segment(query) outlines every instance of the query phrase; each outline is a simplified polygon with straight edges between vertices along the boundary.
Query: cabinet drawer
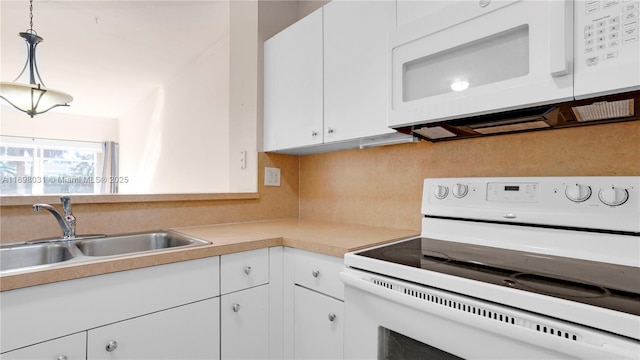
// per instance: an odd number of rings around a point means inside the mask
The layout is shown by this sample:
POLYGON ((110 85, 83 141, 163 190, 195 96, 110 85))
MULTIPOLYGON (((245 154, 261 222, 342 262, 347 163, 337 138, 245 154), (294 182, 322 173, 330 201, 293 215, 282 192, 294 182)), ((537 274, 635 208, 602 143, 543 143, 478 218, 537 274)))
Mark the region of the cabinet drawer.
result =
POLYGON ((224 294, 268 283, 269 275, 269 261, 268 248, 260 249, 231 254, 221 256, 220 260, 221 272, 221 280, 220 284, 221 294, 224 294))
POLYGON ((328 295, 341 300, 344 300, 344 286, 339 278, 339 274, 344 266, 342 258, 335 257, 296 249, 294 252, 294 283, 328 295))

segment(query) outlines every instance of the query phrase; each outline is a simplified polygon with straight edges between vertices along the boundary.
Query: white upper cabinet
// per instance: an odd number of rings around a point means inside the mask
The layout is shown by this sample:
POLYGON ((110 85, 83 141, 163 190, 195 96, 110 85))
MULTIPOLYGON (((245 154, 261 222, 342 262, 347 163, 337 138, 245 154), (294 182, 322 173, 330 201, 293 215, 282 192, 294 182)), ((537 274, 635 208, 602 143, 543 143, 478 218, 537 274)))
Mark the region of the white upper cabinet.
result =
POLYGON ((409 136, 398 133, 387 127, 387 111, 390 83, 388 45, 388 35, 395 27, 396 20, 395 1, 350 1, 334 0, 265 42, 264 121, 264 151, 273 151, 296 154, 302 154, 370 146, 408 140, 409 136))
POLYGON ((323 40, 322 27, 322 8, 312 13, 265 42, 264 51, 264 151, 272 151, 323 143, 323 81, 322 44, 323 40))
POLYGON ((387 107, 389 95, 388 33, 395 28, 396 1, 341 1, 335 0, 324 6, 324 142, 341 141, 396 132, 387 127, 387 107))

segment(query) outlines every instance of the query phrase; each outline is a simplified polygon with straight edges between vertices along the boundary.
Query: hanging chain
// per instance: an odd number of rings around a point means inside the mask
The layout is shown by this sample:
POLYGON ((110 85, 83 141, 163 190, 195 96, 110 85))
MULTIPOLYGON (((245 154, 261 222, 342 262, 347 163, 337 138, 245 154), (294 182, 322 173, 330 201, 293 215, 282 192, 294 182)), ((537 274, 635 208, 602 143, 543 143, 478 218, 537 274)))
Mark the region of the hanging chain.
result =
POLYGON ((30 33, 33 33, 33 0, 30 0, 30 5, 29 10, 30 14, 30 33))

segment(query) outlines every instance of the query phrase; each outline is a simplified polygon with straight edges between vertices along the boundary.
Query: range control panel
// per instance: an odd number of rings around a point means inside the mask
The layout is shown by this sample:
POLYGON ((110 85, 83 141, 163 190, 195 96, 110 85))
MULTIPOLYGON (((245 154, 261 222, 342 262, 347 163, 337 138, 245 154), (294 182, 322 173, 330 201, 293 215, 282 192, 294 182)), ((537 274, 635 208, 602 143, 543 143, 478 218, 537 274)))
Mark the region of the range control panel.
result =
POLYGON ((482 220, 505 221, 620 231, 640 232, 640 177, 596 177, 547 177, 525 178, 452 178, 426 179, 424 183, 422 213, 428 215, 465 218, 482 220))

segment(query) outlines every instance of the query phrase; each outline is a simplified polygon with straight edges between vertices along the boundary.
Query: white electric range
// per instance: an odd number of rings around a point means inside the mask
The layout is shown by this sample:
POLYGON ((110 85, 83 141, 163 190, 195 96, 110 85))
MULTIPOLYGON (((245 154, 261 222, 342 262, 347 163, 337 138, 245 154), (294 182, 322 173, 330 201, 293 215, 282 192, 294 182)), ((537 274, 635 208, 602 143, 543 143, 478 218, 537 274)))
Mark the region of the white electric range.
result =
POLYGON ((424 180, 422 211, 423 223, 420 237, 347 254, 341 277, 345 284, 345 359, 412 359, 421 358, 536 359, 547 358, 640 359, 640 177, 450 178, 424 180))

